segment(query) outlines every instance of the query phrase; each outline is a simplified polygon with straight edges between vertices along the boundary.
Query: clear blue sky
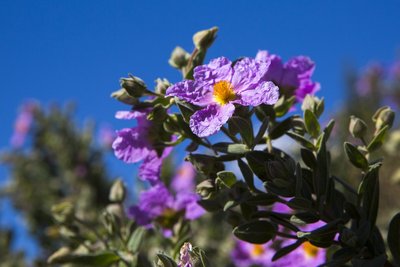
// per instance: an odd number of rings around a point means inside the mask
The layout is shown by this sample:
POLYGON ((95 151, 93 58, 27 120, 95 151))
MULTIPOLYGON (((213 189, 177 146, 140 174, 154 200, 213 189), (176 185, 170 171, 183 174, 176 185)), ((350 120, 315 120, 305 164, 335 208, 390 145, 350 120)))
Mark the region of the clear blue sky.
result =
MULTIPOLYGON (((332 0, 254 1, 119 1, 101 0, 93 1, 71 0, 38 0, 34 1, 0 0, 0 119, 2 123, 0 134, 0 149, 8 145, 17 108, 22 101, 29 98, 37 99, 44 103, 74 101, 78 104, 78 119, 90 117, 99 122, 108 122, 117 127, 128 126, 114 121, 113 114, 125 106, 109 98, 111 91, 119 88, 118 79, 130 72, 142 78, 151 86, 157 77, 164 77, 175 83, 180 78, 179 74, 167 64, 170 53, 177 44, 192 50, 191 36, 195 31, 213 26, 220 26, 219 37, 209 53, 209 58, 223 55, 232 58, 243 56, 254 56, 259 49, 265 49, 281 55, 284 59, 301 54, 310 56, 317 64, 315 79, 321 83, 322 89, 317 95, 326 97, 328 108, 332 110, 339 104, 343 94, 343 66, 348 61, 359 67, 373 61, 389 63, 395 59, 400 43, 399 1, 336 1, 332 0)), ((128 174, 129 170, 123 163, 112 163, 112 174, 128 174)), ((5 172, 1 168, 0 175, 5 176, 5 172)))

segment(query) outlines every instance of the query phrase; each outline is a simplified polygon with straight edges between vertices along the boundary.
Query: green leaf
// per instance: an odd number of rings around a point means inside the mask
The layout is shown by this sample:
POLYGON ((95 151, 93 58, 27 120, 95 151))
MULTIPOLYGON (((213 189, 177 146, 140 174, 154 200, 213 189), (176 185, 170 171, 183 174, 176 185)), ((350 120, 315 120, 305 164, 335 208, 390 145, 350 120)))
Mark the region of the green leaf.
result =
POLYGON ((371 226, 374 226, 376 221, 379 203, 379 170, 380 166, 379 164, 375 166, 372 166, 370 170, 366 173, 361 182, 358 190, 360 207, 361 207, 362 214, 361 214, 363 218, 370 222, 371 226))
POLYGON ((221 143, 217 143, 212 146, 214 149, 220 152, 234 154, 243 154, 250 151, 249 147, 248 146, 244 144, 229 143, 223 142, 219 142, 221 143))
POLYGON ((327 140, 331 137, 330 136, 335 124, 335 122, 332 118, 327 125, 324 130, 325 135, 327 140))
POLYGON ((308 167, 311 169, 313 169, 315 168, 317 163, 316 160, 316 159, 312 151, 303 148, 302 150, 301 148, 301 157, 303 161, 306 165, 308 167))
POLYGON ((267 116, 262 122, 262 123, 255 138, 253 142, 253 147, 260 143, 260 142, 264 136, 266 131, 267 130, 269 125, 269 120, 267 116))
POLYGON ((271 128, 268 136, 269 136, 270 139, 277 139, 282 136, 288 131, 293 128, 293 122, 292 124, 293 117, 289 117, 287 118, 281 122, 279 122, 272 127, 271 128))
POLYGON ((231 172, 227 171, 221 171, 217 173, 217 179, 216 181, 223 184, 224 185, 229 188, 231 188, 233 184, 235 184, 237 181, 235 174, 231 172))
POLYGON ((392 219, 390 223, 387 238, 388 245, 394 260, 397 266, 400 266, 400 213, 397 213, 392 219))
POLYGON ((354 146, 350 143, 346 142, 344 144, 344 149, 347 156, 350 161, 354 166, 363 170, 369 169, 368 168, 369 164, 367 160, 363 154, 354 146))
POLYGON ((177 99, 179 98, 175 98, 175 101, 177 105, 179 110, 181 113, 183 117, 185 122, 188 123, 189 123, 190 118, 195 111, 190 105, 190 104, 183 102, 179 100, 177 99))
POLYGON ((248 222, 237 227, 233 230, 233 234, 238 238, 245 241, 255 244, 263 244, 267 242, 272 239, 275 235, 276 229, 273 224, 267 221, 263 220, 258 220, 256 221, 248 222))
POLYGON ((175 261, 168 256, 164 254, 159 253, 157 256, 159 260, 160 263, 157 264, 157 266, 162 267, 176 267, 178 266, 175 261))
POLYGON ((317 118, 313 112, 311 110, 307 109, 304 112, 304 120, 306 131, 314 138, 318 138, 320 131, 320 125, 317 118))
POLYGON ((296 242, 284 247, 283 247, 276 252, 272 258, 272 261, 275 261, 288 254, 298 248, 298 247, 305 241, 300 239, 296 241, 296 242))
POLYGON ((261 193, 258 195, 250 196, 247 200, 246 198, 246 202, 248 205, 261 206, 268 206, 273 204, 278 201, 279 197, 274 194, 268 193, 261 193))
POLYGON ((276 117, 281 117, 287 114, 287 113, 293 105, 295 98, 296 97, 292 96, 286 100, 284 96, 283 96, 273 105, 276 115, 276 117))
POLYGON ((326 191, 327 187, 327 182, 329 177, 328 160, 328 155, 326 149, 326 137, 324 132, 320 137, 320 145, 317 154, 317 163, 316 168, 313 173, 313 181, 314 189, 317 195, 317 199, 320 199, 322 195, 324 195, 326 191))
POLYGON ((239 158, 238 161, 238 165, 241 172, 246 183, 249 187, 251 190, 255 190, 254 180, 254 176, 253 173, 250 168, 243 160, 239 158))
POLYGON ((270 158, 273 158, 272 155, 266 152, 260 151, 253 151, 246 153, 246 159, 250 167, 254 174, 255 174, 263 181, 265 181, 268 177, 266 171, 266 160, 270 158))
POLYGON ((139 250, 140 246, 141 243, 146 233, 146 229, 142 227, 137 227, 131 235, 128 241, 128 245, 127 246, 131 252, 136 252, 139 250))
POLYGON ((376 150, 382 146, 384 142, 384 140, 389 129, 389 125, 387 125, 381 129, 375 136, 368 146, 367 149, 369 152, 372 152, 376 150))
POLYGON ((112 252, 100 252, 102 253, 94 254, 83 255, 79 254, 67 254, 67 255, 51 259, 51 256, 49 259, 49 263, 54 264, 61 264, 70 263, 77 264, 81 266, 108 266, 119 261, 120 257, 114 253, 112 252))
POLYGON ((230 123, 234 125, 234 126, 237 130, 241 136, 244 142, 250 147, 252 147, 254 138, 253 133, 253 129, 251 121, 250 121, 238 116, 234 116, 230 119, 230 123))
POLYGON ((296 141, 301 145, 304 147, 314 151, 316 148, 313 143, 308 140, 304 137, 297 133, 290 131, 286 133, 287 135, 296 141))
POLYGON ((289 207, 295 210, 310 210, 312 207, 312 203, 310 200, 300 197, 295 197, 291 199, 287 204, 289 207))

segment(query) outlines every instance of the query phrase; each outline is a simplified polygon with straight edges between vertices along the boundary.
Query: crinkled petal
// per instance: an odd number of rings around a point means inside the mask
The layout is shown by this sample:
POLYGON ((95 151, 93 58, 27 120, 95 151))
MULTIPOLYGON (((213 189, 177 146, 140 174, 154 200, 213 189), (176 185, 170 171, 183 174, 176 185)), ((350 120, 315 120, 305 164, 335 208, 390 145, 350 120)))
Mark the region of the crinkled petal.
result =
POLYGON ((195 67, 193 75, 196 81, 200 81, 204 84, 212 85, 219 81, 223 80, 230 81, 232 74, 232 68, 231 66, 232 62, 228 59, 224 57, 221 57, 211 60, 209 64, 195 67))
POLYGON ((195 112, 190 119, 190 127, 193 133, 200 137, 205 137, 213 134, 220 130, 220 129, 229 119, 233 115, 235 108, 233 104, 229 103, 223 106, 215 105, 210 105, 203 109, 195 112))
POLYGON ((113 150, 115 155, 118 159, 122 160, 127 163, 135 163, 140 161, 147 157, 150 153, 151 149, 148 143, 144 138, 140 136, 140 132, 138 127, 134 128, 125 128, 116 132, 117 136, 112 145, 113 150))
POLYGON ((115 118, 120 119, 135 119, 141 117, 143 117, 147 115, 147 112, 143 111, 139 111, 136 110, 132 111, 117 111, 115 115, 115 118))
POLYGON ((267 72, 270 64, 270 62, 257 61, 251 58, 243 58, 234 65, 234 71, 231 82, 235 92, 239 93, 244 90, 252 89, 258 85, 267 72))
POLYGON ((175 96, 182 100, 186 101, 193 104, 201 106, 207 105, 212 102, 212 87, 206 84, 199 82, 191 80, 186 80, 175 84, 169 87, 166 92, 166 96, 175 96))
POLYGON ((242 91, 239 96, 238 103, 245 106, 257 106, 263 104, 273 105, 278 101, 279 97, 279 89, 273 82, 267 81, 259 84, 256 88, 242 91))
POLYGON ((320 89, 320 85, 318 82, 314 82, 309 79, 304 79, 300 81, 300 84, 298 88, 295 93, 297 101, 302 102, 307 94, 313 95, 314 94, 320 89))
POLYGON ((315 68, 315 64, 309 57, 303 56, 298 56, 291 59, 287 62, 284 65, 285 70, 291 70, 296 72, 299 79, 300 78, 308 78, 312 75, 315 68))
POLYGON ((269 62, 268 72, 264 75, 263 80, 267 81, 271 81, 275 83, 278 87, 280 83, 283 75, 283 65, 282 61, 280 57, 274 54, 269 54, 267 51, 263 50, 257 53, 256 58, 257 61, 265 62, 269 62))
POLYGON ((160 158, 159 156, 158 156, 156 151, 152 150, 144 160, 141 165, 139 169, 139 178, 144 181, 148 181, 153 185, 158 184, 160 181, 160 176, 162 164, 163 160, 168 156, 172 149, 172 147, 169 147, 165 148, 160 158))

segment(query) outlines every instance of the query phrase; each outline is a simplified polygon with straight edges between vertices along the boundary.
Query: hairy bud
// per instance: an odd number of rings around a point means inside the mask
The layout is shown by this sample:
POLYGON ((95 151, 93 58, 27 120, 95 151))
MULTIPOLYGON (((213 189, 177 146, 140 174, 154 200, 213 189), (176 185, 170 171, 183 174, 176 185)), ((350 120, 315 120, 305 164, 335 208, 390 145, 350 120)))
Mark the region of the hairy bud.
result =
POLYGON ((349 131, 352 136, 356 138, 361 138, 365 135, 367 130, 367 126, 364 121, 354 116, 351 116, 350 121, 349 127, 349 131))
POLYGON ((200 31, 193 35, 193 42, 196 48, 200 50, 205 50, 209 48, 214 41, 216 37, 216 32, 217 34, 218 28, 216 27, 212 27, 212 28, 205 30, 200 31))

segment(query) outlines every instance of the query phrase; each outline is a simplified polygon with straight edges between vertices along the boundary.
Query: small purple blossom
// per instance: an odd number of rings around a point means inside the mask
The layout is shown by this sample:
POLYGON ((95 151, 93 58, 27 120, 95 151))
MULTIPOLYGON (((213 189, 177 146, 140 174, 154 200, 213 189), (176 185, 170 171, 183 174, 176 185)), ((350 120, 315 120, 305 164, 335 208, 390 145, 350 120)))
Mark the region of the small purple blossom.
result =
POLYGON ((112 147, 117 158, 127 163, 136 163, 142 161, 143 162, 139 169, 139 178, 145 181, 149 181, 153 185, 159 182, 159 178, 163 159, 168 156, 171 151, 171 148, 167 148, 159 155, 149 139, 149 135, 152 125, 146 118, 148 114, 148 110, 142 110, 140 111, 137 110, 133 111, 120 111, 116 113, 116 119, 136 119, 137 123, 137 126, 132 128, 126 128, 116 131, 117 136, 112 145, 112 147))
POLYGON ((256 56, 256 61, 269 63, 269 67, 267 72, 263 78, 266 81, 272 81, 278 86, 283 94, 291 96, 291 95, 295 95, 298 102, 302 102, 307 94, 313 94, 320 89, 320 84, 311 80, 311 77, 315 68, 315 64, 309 57, 303 56, 299 56, 292 58, 284 64, 280 57, 276 55, 267 53, 269 52, 264 50, 258 52, 256 56))
POLYGON ((195 188, 195 179, 196 173, 194 168, 192 164, 188 162, 184 162, 179 168, 176 173, 172 180, 171 185, 172 189, 176 192, 184 192, 186 191, 193 192, 195 188))
POLYGON ((174 85, 168 88, 166 92, 166 96, 175 96, 183 100, 198 106, 203 107, 191 116, 190 121, 190 127, 193 132, 200 137, 205 137, 216 133, 229 119, 233 114, 235 110, 234 104, 246 106, 257 106, 263 104, 275 104, 279 97, 279 90, 276 85, 270 81, 262 80, 269 68, 269 62, 263 62, 248 58, 244 58, 240 60, 233 66, 231 61, 224 57, 220 57, 210 61, 210 64, 198 66, 194 69, 194 80, 185 80, 174 85))
POLYGON ((18 148, 22 146, 30 129, 33 122, 33 113, 35 109, 37 106, 37 104, 31 101, 22 105, 20 112, 17 117, 14 124, 14 130, 13 134, 11 138, 11 144, 13 147, 18 148))
POLYGON ((204 210, 196 203, 200 198, 197 194, 190 192, 180 192, 174 196, 164 184, 160 183, 141 193, 140 194, 138 204, 130 207, 128 212, 129 216, 133 219, 140 225, 151 226, 151 222, 158 222, 161 227, 167 230, 172 228, 175 223, 180 216, 184 216, 185 219, 190 220, 195 220, 204 214, 204 210))

